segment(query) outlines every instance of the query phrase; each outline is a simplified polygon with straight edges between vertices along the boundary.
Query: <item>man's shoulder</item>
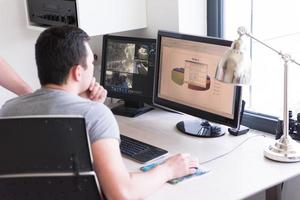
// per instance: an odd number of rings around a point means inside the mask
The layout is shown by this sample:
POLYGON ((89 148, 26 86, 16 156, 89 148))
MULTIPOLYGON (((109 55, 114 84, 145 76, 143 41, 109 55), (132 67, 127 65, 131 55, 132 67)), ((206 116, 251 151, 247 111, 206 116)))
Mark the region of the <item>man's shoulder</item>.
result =
POLYGON ((106 106, 101 103, 91 101, 91 100, 83 98, 77 95, 63 91, 55 90, 39 89, 32 93, 23 96, 17 97, 7 101, 2 107, 0 111, 1 115, 16 115, 31 114, 35 115, 46 114, 78 114, 84 116, 90 113, 97 116, 97 113, 104 115, 109 112, 106 106))
POLYGON ((11 106, 20 105, 22 101, 23 102, 27 100, 26 99, 30 98, 35 95, 33 94, 35 93, 29 93, 27 94, 15 97, 12 98, 6 101, 3 105, 3 107, 7 106, 11 106))
POLYGON ((87 100, 86 105, 88 105, 88 114, 91 115, 95 115, 99 114, 105 116, 109 115, 113 115, 111 111, 105 104, 97 102, 89 101, 88 102, 87 100))

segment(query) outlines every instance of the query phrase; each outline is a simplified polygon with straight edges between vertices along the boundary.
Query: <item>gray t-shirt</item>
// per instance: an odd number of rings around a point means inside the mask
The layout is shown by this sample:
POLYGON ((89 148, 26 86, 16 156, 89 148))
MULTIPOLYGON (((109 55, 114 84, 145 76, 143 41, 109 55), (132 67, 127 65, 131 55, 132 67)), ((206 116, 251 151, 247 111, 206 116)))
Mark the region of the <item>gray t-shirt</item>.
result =
POLYGON ((67 92, 60 90, 42 88, 38 90, 31 94, 28 94, 23 96, 17 97, 6 102, 2 107, 0 111, 0 116, 3 117, 13 116, 28 115, 80 115, 85 118, 87 131, 90 137, 91 143, 103 138, 114 138, 120 141, 119 128, 115 119, 112 113, 107 106, 101 103, 92 101, 84 98, 79 97, 78 95, 67 92))

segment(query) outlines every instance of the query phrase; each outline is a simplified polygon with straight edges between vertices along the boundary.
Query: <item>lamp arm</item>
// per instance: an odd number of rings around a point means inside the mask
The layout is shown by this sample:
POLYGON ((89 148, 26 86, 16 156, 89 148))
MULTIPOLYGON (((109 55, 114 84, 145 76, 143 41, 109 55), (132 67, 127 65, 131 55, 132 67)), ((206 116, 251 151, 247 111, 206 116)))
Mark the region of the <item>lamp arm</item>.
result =
POLYGON ((238 29, 238 33, 240 37, 244 35, 245 35, 250 38, 253 39, 261 44, 275 52, 282 57, 283 60, 289 62, 295 63, 295 64, 300 66, 300 63, 291 58, 292 57, 288 54, 285 54, 280 51, 277 50, 263 42, 255 37, 244 28, 246 27, 239 27, 238 29))

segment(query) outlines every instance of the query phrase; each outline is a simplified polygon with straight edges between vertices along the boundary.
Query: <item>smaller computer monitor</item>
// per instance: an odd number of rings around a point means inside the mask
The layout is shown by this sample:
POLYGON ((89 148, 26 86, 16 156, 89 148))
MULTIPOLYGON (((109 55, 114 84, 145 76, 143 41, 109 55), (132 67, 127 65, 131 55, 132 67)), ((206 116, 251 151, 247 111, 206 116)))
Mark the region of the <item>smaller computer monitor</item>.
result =
POLYGON ((101 74, 101 84, 108 92, 108 97, 111 97, 123 100, 125 102, 118 106, 112 108, 112 113, 130 117, 134 117, 144 113, 152 109, 153 86, 154 78, 154 72, 156 48, 156 39, 131 37, 108 35, 104 35, 103 38, 102 59, 101 74))
POLYGON ((159 31, 157 41, 157 53, 155 77, 154 104, 161 107, 170 109, 192 115, 203 120, 198 120, 182 121, 177 124, 177 128, 184 133, 196 136, 209 137, 215 137, 223 135, 226 132, 217 125, 213 125, 208 122, 213 122, 231 127, 236 127, 239 119, 239 111, 241 99, 241 87, 223 83, 214 79, 216 68, 222 56, 230 47, 233 42, 217 38, 195 36, 177 33, 163 31, 159 31))

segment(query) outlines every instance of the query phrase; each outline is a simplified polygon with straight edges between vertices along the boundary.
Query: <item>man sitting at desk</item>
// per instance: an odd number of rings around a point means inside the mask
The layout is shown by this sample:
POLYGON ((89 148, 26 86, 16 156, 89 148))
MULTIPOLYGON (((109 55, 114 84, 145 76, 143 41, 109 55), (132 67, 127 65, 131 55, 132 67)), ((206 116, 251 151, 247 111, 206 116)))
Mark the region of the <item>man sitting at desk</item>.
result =
POLYGON ((90 138, 95 170, 99 178, 100 184, 105 194, 108 199, 139 199, 144 198, 160 187, 167 181, 171 179, 193 173, 198 165, 196 161, 186 154, 179 154, 169 158, 166 162, 147 172, 128 173, 121 156, 119 146, 119 129, 116 121, 110 110, 102 103, 107 95, 94 97, 95 100, 99 100, 100 102, 88 100, 79 95, 87 95, 93 99, 93 91, 101 86, 93 82, 94 60, 93 53, 88 43, 89 37, 85 32, 78 28, 66 26, 50 28, 41 33, 36 43, 35 48, 36 61, 39 79, 42 87, 33 93, 15 98, 5 103, 0 112, 0 116, 33 115, 44 115, 49 114, 53 115, 66 114, 81 115, 85 117, 87 130, 90 138))

